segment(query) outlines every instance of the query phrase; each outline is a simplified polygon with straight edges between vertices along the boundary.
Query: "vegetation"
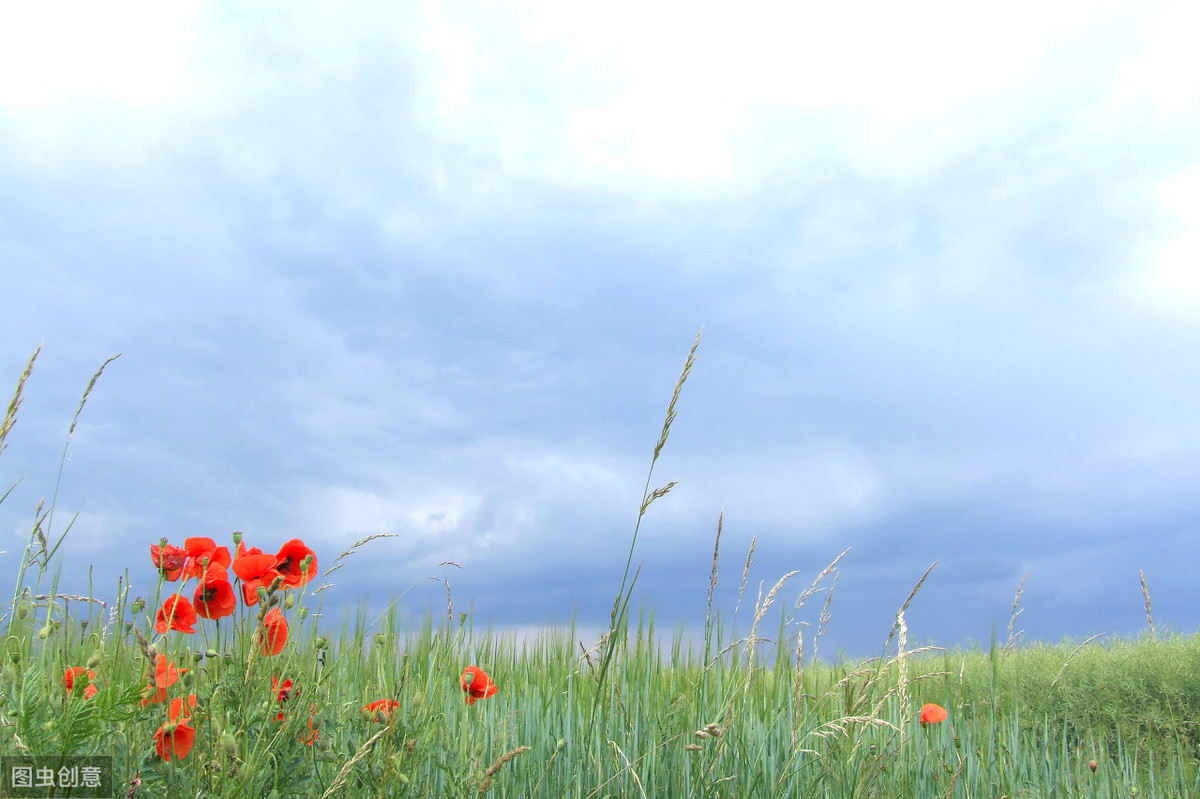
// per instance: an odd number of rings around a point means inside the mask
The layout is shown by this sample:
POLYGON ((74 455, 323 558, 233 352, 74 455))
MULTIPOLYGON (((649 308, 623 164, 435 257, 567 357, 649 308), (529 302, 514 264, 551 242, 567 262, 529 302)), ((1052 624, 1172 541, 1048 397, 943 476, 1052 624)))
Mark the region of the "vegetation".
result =
MULTIPOLYGON (((856 663, 819 661, 807 653, 821 637, 841 556, 793 595, 794 571, 746 602, 744 620, 713 607, 710 593, 702 642, 657 634, 652 612, 630 617, 636 580, 636 531, 607 632, 598 642, 580 641, 573 626, 524 639, 480 629, 448 601, 446 615, 405 628, 395 605, 375 619, 363 608, 333 636, 316 629, 326 589, 318 583, 371 540, 359 541, 320 574, 318 554, 296 539, 263 554, 237 533, 227 545, 205 539, 148 543, 161 576, 153 601, 132 600, 124 577, 111 607, 91 597, 59 595, 50 567, 63 536, 52 537, 52 501, 31 530, 10 608, 0 620, 0 755, 112 756, 115 794, 133 797, 455 796, 536 797, 1183 797, 1200 795, 1200 638, 1157 634, 1134 640, 1018 645, 1015 633, 983 652, 908 647, 907 600, 898 610, 885 657, 856 663), (813 598, 822 600, 821 624, 807 643, 795 613, 813 598)), ((667 440, 677 399, 697 351, 693 344, 654 452, 641 512, 671 489, 652 488, 654 465, 667 440)), ((0 450, 15 418, 26 369, 0 433, 0 450)), ((711 584, 719 578, 721 525, 718 520, 711 584)), ((741 572, 740 606, 753 562, 753 544, 741 572)))

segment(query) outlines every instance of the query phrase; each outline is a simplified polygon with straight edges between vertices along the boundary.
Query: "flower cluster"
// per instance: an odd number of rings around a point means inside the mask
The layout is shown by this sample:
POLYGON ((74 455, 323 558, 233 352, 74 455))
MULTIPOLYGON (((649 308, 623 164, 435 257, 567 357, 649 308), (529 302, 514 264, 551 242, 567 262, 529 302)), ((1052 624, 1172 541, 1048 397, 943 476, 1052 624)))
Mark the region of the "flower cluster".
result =
MULTIPOLYGON (((210 537, 187 538, 182 548, 167 544, 165 539, 159 544, 150 546, 151 559, 165 581, 196 579, 196 587, 191 601, 180 591, 166 598, 155 616, 155 631, 161 634, 171 630, 193 634, 198 617, 215 620, 232 615, 237 607, 236 594, 229 578, 229 569, 240 580, 242 599, 247 606, 253 606, 272 591, 303 586, 317 573, 317 560, 314 552, 299 539, 288 540, 274 556, 256 547, 248 549, 242 541, 237 542, 236 556, 232 558, 228 547, 218 546, 210 537)), ((282 650, 288 638, 287 622, 278 608, 271 608, 262 617, 259 645, 265 655, 278 655, 282 650)))
MULTIPOLYGON (((165 599, 155 615, 154 630, 161 635, 171 630, 194 635, 198 619, 218 620, 233 615, 237 608, 238 592, 231 581, 230 570, 240 585, 241 600, 249 607, 264 602, 255 636, 256 645, 265 657, 281 654, 288 640, 288 622, 274 601, 267 601, 275 591, 302 587, 317 574, 316 554, 299 539, 288 540, 274 555, 246 546, 236 533, 236 554, 206 537, 187 538, 182 548, 168 544, 166 539, 150 547, 151 560, 165 582, 181 582, 180 588, 165 599), (184 582, 195 580, 190 600, 184 591, 184 582)), ((154 736, 156 752, 165 760, 185 758, 193 747, 196 731, 192 724, 197 698, 193 693, 169 700, 167 719, 154 736)), ((141 705, 167 702, 169 689, 185 672, 161 654, 155 654, 141 705)), ((88 683, 83 696, 90 699, 98 690, 91 683, 95 673, 83 668, 68 669, 63 679, 69 693, 86 672, 88 683)), ((293 680, 274 677, 271 686, 281 704, 294 694, 293 680)), ((314 744, 318 736, 311 717, 305 743, 314 744)), ((280 721, 285 716, 281 710, 277 717, 280 721)))

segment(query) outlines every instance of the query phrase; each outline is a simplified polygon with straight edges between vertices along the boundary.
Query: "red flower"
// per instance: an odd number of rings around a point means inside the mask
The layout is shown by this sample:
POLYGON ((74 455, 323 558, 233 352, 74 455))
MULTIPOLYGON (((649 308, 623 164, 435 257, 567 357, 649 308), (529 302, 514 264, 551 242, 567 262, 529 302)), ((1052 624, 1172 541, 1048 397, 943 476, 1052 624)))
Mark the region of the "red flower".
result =
POLYGON ((169 721, 161 726, 154 736, 157 754, 163 759, 169 761, 174 757, 181 760, 188 755, 193 747, 196 733, 192 725, 190 712, 196 703, 196 695, 189 694, 186 701, 182 698, 174 698, 169 705, 169 721))
POLYGON ((948 716, 947 711, 942 707, 936 704, 928 703, 922 706, 920 717, 920 723, 923 727, 930 723, 939 723, 945 720, 948 716))
POLYGON ((217 619, 232 615, 236 609, 236 596, 222 568, 219 574, 212 569, 197 588, 194 597, 195 611, 199 616, 209 619, 217 619))
POLYGON ((391 715, 400 705, 399 701, 383 699, 384 700, 378 700, 362 707, 361 710, 374 714, 374 720, 378 722, 386 722, 391 715))
MULTIPOLYGON (((282 704, 288 701, 294 693, 293 688, 293 682, 290 678, 282 681, 279 680, 278 677, 272 676, 272 691, 276 692, 278 702, 282 704)), ((281 709, 276 716, 276 721, 283 721, 285 715, 281 709)))
POLYGON ((213 539, 205 537, 194 537, 185 540, 185 547, 189 556, 189 560, 186 570, 185 577, 192 577, 203 578, 208 570, 219 566, 223 569, 231 566, 231 558, 228 548, 224 546, 217 547, 213 539))
POLYGON ((1090 762, 1089 760, 1089 767, 1092 772, 1096 771, 1097 767, 1097 763, 1095 760, 1091 760, 1090 762))
POLYGON ((465 669, 461 679, 463 690, 467 693, 466 703, 471 706, 477 699, 489 697, 497 693, 497 688, 486 673, 477 667, 472 665, 465 669))
POLYGON ((243 543, 238 545, 237 555, 232 564, 233 571, 242 581, 243 598, 247 606, 252 606, 258 603, 257 589, 261 586, 268 586, 279 575, 275 568, 277 560, 276 556, 264 554, 257 548, 247 549, 243 543))
POLYGON ((260 648, 264 655, 271 656, 278 655, 282 650, 288 639, 288 626, 285 618, 278 608, 270 608, 263 619, 260 643, 260 648))
POLYGON ((280 681, 278 677, 272 675, 272 690, 277 692, 277 698, 280 703, 285 702, 290 699, 293 693, 293 680, 287 679, 280 681))
POLYGON ((164 633, 169 629, 176 630, 187 633, 195 633, 194 625, 198 619, 194 608, 186 598, 176 595, 172 595, 166 599, 156 616, 155 630, 159 633, 164 633))
POLYGON ((308 723, 308 734, 298 739, 309 746, 311 746, 317 743, 319 730, 313 726, 315 714, 311 714, 308 723))
POLYGON ((83 692, 84 699, 90 699, 98 693, 98 688, 94 685, 95 674, 92 670, 81 667, 72 667, 65 670, 64 681, 66 692, 73 695, 76 679, 86 674, 88 683, 83 692))
POLYGON ((281 548, 277 555, 276 569, 284 578, 287 585, 294 587, 300 587, 307 583, 317 574, 317 560, 314 552, 299 539, 293 539, 286 542, 281 548), (306 567, 304 563, 309 557, 311 560, 306 567))
POLYGON ((167 688, 175 683, 181 674, 186 673, 187 669, 179 669, 162 654, 156 655, 155 673, 150 679, 150 683, 143 692, 142 706, 154 703, 160 703, 166 700, 167 688))
POLYGON ((152 562, 166 580, 171 581, 178 580, 186 564, 187 558, 187 550, 171 545, 151 545, 150 550, 152 562))

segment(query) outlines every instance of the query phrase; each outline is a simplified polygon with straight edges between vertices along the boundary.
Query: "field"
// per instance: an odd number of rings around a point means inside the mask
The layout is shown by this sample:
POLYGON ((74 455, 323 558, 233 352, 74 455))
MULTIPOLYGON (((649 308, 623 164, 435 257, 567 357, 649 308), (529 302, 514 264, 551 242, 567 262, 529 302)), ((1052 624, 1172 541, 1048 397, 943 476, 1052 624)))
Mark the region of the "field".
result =
MULTIPOLYGON (((397 604, 374 616, 364 607, 335 634, 319 635, 325 577, 372 543, 361 541, 329 563, 301 542, 224 541, 147 542, 162 576, 153 595, 140 602, 123 583, 110 603, 57 593, 55 564, 62 537, 47 536, 40 511, 23 554, 11 603, 0 622, 0 755, 40 758, 54 768, 62 756, 111 756, 114 797, 470 796, 523 797, 1200 797, 1200 638, 1149 632, 1136 640, 1026 644, 1011 629, 986 650, 948 651, 909 645, 905 603, 898 608, 884 658, 852 663, 817 660, 793 616, 807 602, 828 602, 836 561, 805 584, 793 572, 731 611, 707 605, 703 640, 690 645, 679 630, 661 635, 650 612, 636 613, 635 528, 623 581, 617 587, 608 632, 597 641, 582 641, 572 627, 527 640, 475 628, 475 618, 456 612, 448 589, 446 613, 406 628, 397 604)), ((693 362, 694 346, 673 395, 647 478, 642 514, 671 487, 651 488, 654 465, 667 440, 679 393, 693 362)), ((715 585, 721 565, 719 525, 710 580, 715 585)), ((7 436, 20 401, 20 384, 2 428, 7 436)), ((753 553, 737 568, 744 588, 753 553)))

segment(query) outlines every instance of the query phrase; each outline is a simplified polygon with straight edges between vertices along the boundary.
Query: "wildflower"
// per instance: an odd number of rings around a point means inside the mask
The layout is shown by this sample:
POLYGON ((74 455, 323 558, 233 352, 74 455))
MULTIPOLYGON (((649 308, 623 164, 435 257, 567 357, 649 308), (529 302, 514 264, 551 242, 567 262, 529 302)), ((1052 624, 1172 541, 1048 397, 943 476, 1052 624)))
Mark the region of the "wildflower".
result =
POLYGON ((88 683, 83 690, 83 695, 84 699, 90 699, 98 693, 98 688, 94 685, 95 674, 92 670, 81 667, 73 667, 66 669, 64 675, 64 684, 68 694, 73 694, 76 680, 86 673, 88 683))
POLYGON ((315 717, 315 713, 310 715, 308 722, 308 733, 299 739, 304 744, 311 746, 316 744, 319 736, 319 725, 314 725, 315 717))
POLYGON ((178 580, 186 564, 187 558, 187 550, 174 546, 165 543, 165 538, 162 544, 150 546, 151 560, 165 580, 170 581, 178 580))
POLYGON ((374 720, 378 722, 386 722, 388 719, 400 705, 399 701, 383 699, 384 700, 378 700, 362 707, 361 710, 368 713, 373 714, 374 720))
POLYGON ((931 723, 939 723, 945 720, 948 716, 947 711, 942 707, 936 704, 928 703, 922 706, 920 717, 920 724, 923 727, 931 723))
POLYGON ((180 675, 186 673, 187 669, 179 669, 162 654, 157 654, 154 673, 149 684, 143 692, 142 706, 154 703, 160 703, 166 700, 167 688, 172 685, 178 680, 180 675))
POLYGON ((477 699, 489 697, 497 693, 497 687, 486 673, 477 667, 472 665, 465 669, 461 679, 462 687, 467 694, 466 703, 471 706, 477 699))
POLYGON ((281 703, 288 701, 291 697, 293 693, 293 682, 290 678, 280 681, 278 677, 272 675, 272 690, 276 692, 278 701, 281 703))
POLYGON ((186 633, 195 633, 194 625, 198 619, 194 608, 186 598, 176 595, 172 595, 166 599, 156 615, 155 631, 159 633, 164 633, 169 629, 177 630, 186 633))
POLYGON ((242 581, 243 598, 247 606, 254 606, 259 600, 257 592, 260 586, 267 586, 279 575, 275 567, 277 560, 276 556, 265 554, 258 548, 246 548, 243 542, 238 544, 237 555, 232 564, 233 571, 242 581))
POLYGON ((213 569, 219 567, 223 570, 231 565, 231 558, 228 548, 224 546, 217 547, 213 539, 206 537, 194 537, 185 540, 185 548, 189 556, 188 566, 185 570, 185 577, 192 577, 203 578, 213 569))
POLYGON ((161 726, 154 736, 156 751, 162 759, 169 761, 174 757, 181 760, 188 755, 193 747, 196 733, 192 726, 190 712, 196 703, 196 695, 190 694, 185 701, 182 697, 171 700, 168 713, 169 721, 161 726))
POLYGON ((271 608, 265 615, 262 622, 262 628, 260 642, 260 648, 264 655, 271 656, 278 655, 282 650, 288 639, 288 628, 286 620, 278 608, 271 608))
POLYGON ((317 569, 317 560, 314 552, 299 539, 293 539, 288 541, 282 546, 277 555, 276 571, 283 576, 287 585, 294 587, 300 587, 308 582, 315 576, 317 569))
POLYGON ((1089 760, 1089 767, 1091 771, 1095 772, 1097 768, 1097 763, 1095 760, 1091 760, 1090 762, 1089 760))
MULTIPOLYGON (((288 701, 293 694, 293 682, 290 678, 280 681, 278 677, 272 676, 272 691, 276 693, 278 702, 282 704, 288 701)), ((281 709, 276 716, 276 721, 281 721, 285 718, 284 713, 281 709)))
POLYGON ((236 608, 236 596, 231 585, 226 577, 223 568, 220 573, 210 571, 197 588, 194 597, 195 610, 199 616, 210 619, 217 619, 232 615, 236 608))

